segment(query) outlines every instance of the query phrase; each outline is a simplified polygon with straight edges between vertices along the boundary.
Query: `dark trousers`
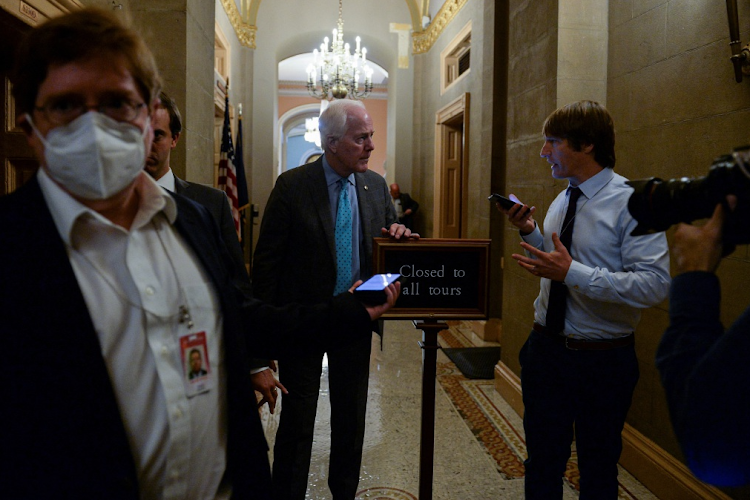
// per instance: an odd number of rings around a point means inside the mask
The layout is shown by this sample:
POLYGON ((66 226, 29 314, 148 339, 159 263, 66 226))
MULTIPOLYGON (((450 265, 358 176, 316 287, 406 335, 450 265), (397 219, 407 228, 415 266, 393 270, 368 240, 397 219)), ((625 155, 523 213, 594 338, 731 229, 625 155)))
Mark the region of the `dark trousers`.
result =
MULTIPOLYGON (((331 445, 328 483, 334 500, 351 500, 355 498, 358 485, 364 437, 371 343, 371 336, 363 336, 350 346, 328 352, 328 374, 331 409, 331 445)), ((273 470, 274 500, 303 500, 306 493, 310 464, 317 405, 322 369, 322 353, 312 353, 308 355, 279 360, 279 374, 281 382, 290 393, 283 396, 279 427, 275 440, 273 470)))
POLYGON ((528 457, 525 461, 525 492, 527 500, 562 498, 562 479, 571 450, 571 444, 575 435, 580 475, 580 498, 595 500, 617 499, 617 465, 622 449, 621 434, 639 375, 638 364, 633 345, 602 351, 572 350, 533 330, 520 352, 522 392, 525 409, 524 424, 528 457))

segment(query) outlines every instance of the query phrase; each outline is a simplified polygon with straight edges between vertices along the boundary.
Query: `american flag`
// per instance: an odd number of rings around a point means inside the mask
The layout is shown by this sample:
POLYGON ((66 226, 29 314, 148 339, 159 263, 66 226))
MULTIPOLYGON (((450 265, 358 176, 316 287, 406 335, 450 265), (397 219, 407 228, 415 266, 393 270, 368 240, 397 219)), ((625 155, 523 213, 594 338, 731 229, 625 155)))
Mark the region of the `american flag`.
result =
POLYGON ((225 106, 224 121, 222 135, 222 142, 220 152, 220 159, 218 173, 218 187, 226 192, 229 199, 236 231, 239 239, 240 235, 240 219, 237 180, 237 173, 235 167, 235 153, 232 142, 229 113, 228 88, 225 98, 225 106))

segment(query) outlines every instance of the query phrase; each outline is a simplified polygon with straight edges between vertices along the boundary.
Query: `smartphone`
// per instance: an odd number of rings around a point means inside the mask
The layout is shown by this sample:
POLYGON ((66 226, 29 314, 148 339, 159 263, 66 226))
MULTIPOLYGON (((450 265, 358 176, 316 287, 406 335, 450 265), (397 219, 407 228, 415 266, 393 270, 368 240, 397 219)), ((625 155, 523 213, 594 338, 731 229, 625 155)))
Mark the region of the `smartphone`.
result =
POLYGON ((500 203, 501 207, 507 210, 511 209, 517 203, 510 199, 497 193, 492 193, 487 199, 491 201, 500 203))
POLYGON ((391 273, 379 274, 375 275, 363 283, 354 290, 354 295, 363 302, 370 304, 381 304, 386 302, 386 296, 384 289, 394 282, 399 281, 403 284, 405 280, 400 274, 391 273))
MULTIPOLYGON (((492 193, 488 198, 488 200, 494 203, 500 203, 501 207, 506 210, 510 210, 514 205, 519 204, 514 201, 506 197, 496 193, 492 193)), ((528 213, 528 209, 524 214, 528 213)))

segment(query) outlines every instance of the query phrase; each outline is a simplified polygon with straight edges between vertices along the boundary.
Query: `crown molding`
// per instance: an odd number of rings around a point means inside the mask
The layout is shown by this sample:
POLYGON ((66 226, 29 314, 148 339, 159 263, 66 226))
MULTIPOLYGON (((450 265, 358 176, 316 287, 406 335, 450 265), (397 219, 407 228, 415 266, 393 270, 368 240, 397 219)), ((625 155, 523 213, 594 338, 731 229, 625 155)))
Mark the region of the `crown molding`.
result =
POLYGON ((256 49, 256 37, 257 27, 244 22, 240 13, 234 0, 221 0, 222 7, 227 15, 236 35, 239 40, 240 44, 251 49, 256 49))
POLYGON ((461 9, 469 0, 447 0, 443 5, 427 30, 413 33, 412 35, 413 47, 413 54, 420 54, 428 52, 445 29, 450 23, 461 9))

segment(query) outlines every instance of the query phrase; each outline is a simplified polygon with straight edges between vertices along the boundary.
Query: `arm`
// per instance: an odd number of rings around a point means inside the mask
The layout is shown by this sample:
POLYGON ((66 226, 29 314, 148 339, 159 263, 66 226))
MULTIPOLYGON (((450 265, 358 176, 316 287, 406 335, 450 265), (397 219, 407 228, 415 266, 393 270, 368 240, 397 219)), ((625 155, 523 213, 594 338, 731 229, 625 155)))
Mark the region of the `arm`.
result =
POLYGON ((379 317, 394 305, 400 292, 400 283, 394 283, 385 289, 387 300, 384 304, 366 306, 359 302, 351 292, 362 281, 357 281, 349 291, 313 305, 291 304, 280 306, 273 306, 253 298, 246 298, 242 308, 243 320, 250 338, 249 343, 263 355, 274 359, 283 354, 325 350, 337 345, 349 343, 355 335, 370 335, 371 322, 379 317), (268 331, 273 331, 273 335, 266 335, 268 331))
POLYGON ((290 226, 289 187, 284 176, 280 176, 270 196, 264 212, 258 239, 254 255, 253 274, 253 295, 265 301, 276 302, 278 294, 278 272, 285 258, 286 249, 290 247, 291 243, 290 226))
POLYGON ((393 204, 391 200, 390 194, 384 182, 382 184, 382 202, 385 209, 385 218, 381 232, 381 237, 389 237, 396 240, 419 240, 419 233, 414 233, 403 224, 399 224, 393 204))
POLYGON ((669 256, 666 235, 662 233, 634 237, 629 235, 633 227, 627 227, 620 249, 621 270, 611 270, 604 266, 594 267, 573 260, 565 278, 565 284, 590 298, 604 302, 619 303, 639 308, 651 307, 657 305, 667 298, 671 279, 669 273, 669 256))
MULTIPOLYGON (((545 253, 542 234, 537 227, 528 235, 523 237, 524 241, 521 245, 526 252, 526 256, 514 254, 513 258, 528 271, 537 276, 563 282, 571 290, 593 300, 615 304, 623 304, 638 308, 650 307, 661 303, 667 296, 669 288, 669 257, 666 236, 662 233, 635 237, 630 235, 636 224, 624 204, 620 211, 600 213, 583 221, 579 220, 574 229, 574 248, 580 244, 576 259, 572 257, 555 232, 550 238, 551 251, 545 253)), ((555 204, 560 198, 549 208, 552 213, 555 204)))
MULTIPOLYGON (((241 284, 240 286, 246 293, 251 294, 250 282, 244 262, 242 251, 236 231, 228 197, 222 192, 218 203, 221 208, 219 220, 222 238, 232 259, 236 281, 241 284)), ((261 394, 262 398, 258 405, 259 407, 268 402, 270 413, 274 413, 277 396, 277 388, 281 389, 283 393, 287 392, 285 388, 275 377, 270 367, 272 361, 265 359, 254 358, 250 360, 250 364, 253 369, 250 376, 253 389, 261 394)))
POLYGON ((750 412, 750 367, 745 357, 750 345, 750 307, 725 332, 720 320, 720 288, 718 279, 713 273, 720 263, 722 251, 721 231, 724 215, 720 205, 707 225, 699 228, 682 224, 678 226, 672 248, 678 274, 672 284, 670 300, 670 323, 663 336, 657 352, 656 365, 660 372, 675 433, 681 445, 689 467, 702 480, 721 486, 736 486, 750 482, 750 429, 747 425, 747 416, 750 412))
POLYGON ((262 395, 262 399, 258 403, 259 409, 263 404, 268 403, 270 413, 273 414, 278 396, 277 388, 281 390, 283 394, 288 394, 288 392, 281 382, 274 376, 275 366, 275 362, 272 366, 267 366, 259 371, 254 371, 251 375, 251 383, 254 389, 262 395))
POLYGON ((671 289, 670 322, 657 351, 656 365, 660 372, 674 429, 690 468, 699 478, 713 484, 729 486, 750 482, 750 429, 747 424, 747 416, 750 412, 750 366, 746 355, 750 346, 750 308, 725 332, 719 320, 720 300, 719 282, 716 276, 707 272, 695 271, 676 276, 671 289))

